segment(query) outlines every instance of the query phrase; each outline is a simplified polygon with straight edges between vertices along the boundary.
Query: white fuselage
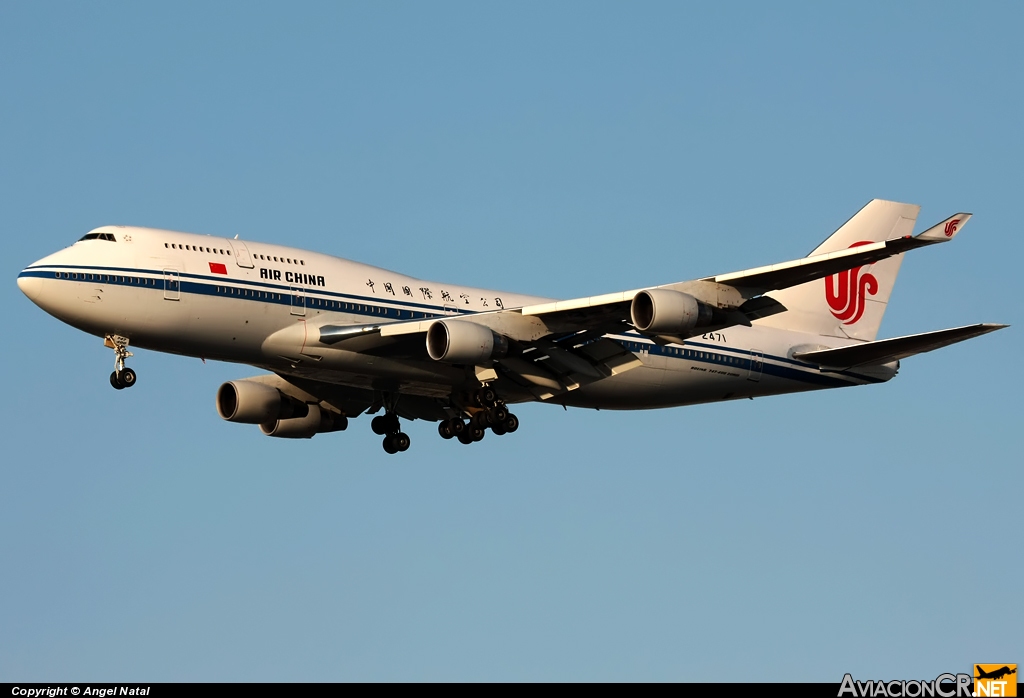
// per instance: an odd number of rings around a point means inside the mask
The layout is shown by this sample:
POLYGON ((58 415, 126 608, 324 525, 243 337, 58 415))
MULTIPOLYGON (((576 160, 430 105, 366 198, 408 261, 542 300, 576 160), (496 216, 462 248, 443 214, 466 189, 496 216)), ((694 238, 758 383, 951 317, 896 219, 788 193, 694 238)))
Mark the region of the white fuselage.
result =
MULTIPOLYGON (((307 329, 328 325, 364 325, 487 312, 545 302, 542 298, 421 280, 332 256, 282 246, 146 228, 111 226, 92 231, 102 237, 80 241, 27 267, 18 278, 19 286, 34 303, 68 324, 96 336, 119 335, 130 339, 131 345, 154 350, 258 366, 274 372, 359 388, 393 385, 408 393, 442 397, 465 380, 464 372, 425 358, 389 358, 339 350, 313 366, 298 360, 307 329)), ((826 371, 792 358, 794 350, 843 346, 854 342, 762 326, 734 327, 662 347, 637 334, 608 335, 639 357, 642 366, 556 396, 549 401, 564 405, 608 409, 654 408, 886 381, 896 374, 895 364, 858 371, 826 371)))

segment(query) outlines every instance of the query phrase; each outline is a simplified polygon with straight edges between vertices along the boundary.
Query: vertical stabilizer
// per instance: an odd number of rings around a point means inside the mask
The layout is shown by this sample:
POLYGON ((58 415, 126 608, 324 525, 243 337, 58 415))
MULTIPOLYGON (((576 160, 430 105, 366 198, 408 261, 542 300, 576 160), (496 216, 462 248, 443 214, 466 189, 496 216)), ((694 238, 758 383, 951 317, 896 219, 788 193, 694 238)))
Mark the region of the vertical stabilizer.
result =
MULTIPOLYGON (((789 311, 760 320, 755 324, 830 336, 872 341, 876 338, 903 258, 902 254, 872 264, 842 272, 805 284, 767 294, 785 305, 789 311)), ((916 205, 874 199, 866 205, 810 254, 815 255, 843 250, 863 244, 882 241, 911 235, 920 207, 916 205)))

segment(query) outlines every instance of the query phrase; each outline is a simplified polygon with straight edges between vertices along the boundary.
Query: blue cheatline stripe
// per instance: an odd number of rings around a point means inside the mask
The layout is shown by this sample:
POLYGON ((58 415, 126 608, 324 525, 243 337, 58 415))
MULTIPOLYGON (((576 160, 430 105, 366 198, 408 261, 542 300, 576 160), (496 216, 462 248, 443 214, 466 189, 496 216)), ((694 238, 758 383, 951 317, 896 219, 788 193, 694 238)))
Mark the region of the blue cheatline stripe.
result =
MULTIPOLYGON (((291 286, 245 280, 224 276, 214 276, 176 272, 180 292, 196 295, 223 296, 252 301, 291 306, 291 297, 295 289, 301 290, 306 302, 304 306, 308 309, 341 312, 350 314, 401 319, 416 319, 451 316, 453 310, 459 315, 476 314, 476 311, 455 307, 435 306, 396 299, 391 300, 323 290, 302 286, 291 286), (309 303, 309 299, 323 299, 387 309, 387 314, 353 308, 329 308, 309 303), (251 292, 247 294, 218 292, 217 288, 230 288, 251 292), (403 318, 397 313, 403 310, 410 314, 403 318)), ((160 270, 108 267, 61 265, 50 265, 45 268, 30 268, 23 271, 18 277, 56 278, 53 269, 70 270, 59 272, 81 274, 90 273, 116 277, 112 280, 59 278, 63 281, 93 283, 149 288, 163 290, 169 278, 160 270), (160 284, 134 283, 133 278, 143 278, 160 284), (121 281, 118 277, 127 276, 129 280, 121 281)))
MULTIPOLYGON (((403 309, 411 308, 423 311, 429 310, 440 315, 449 314, 453 311, 459 314, 475 314, 479 311, 441 304, 437 306, 396 298, 388 300, 375 296, 365 296, 331 291, 299 285, 277 284, 238 278, 226 275, 195 274, 175 271, 180 279, 193 279, 217 285, 228 285, 235 284, 244 287, 290 293, 293 288, 301 288, 307 296, 314 295, 328 297, 332 299, 341 299, 347 302, 386 304, 399 306, 403 309)), ((51 270, 58 269, 81 273, 99 273, 119 275, 151 275, 156 278, 164 279, 163 269, 124 268, 118 267, 67 265, 46 265, 38 267, 30 267, 21 272, 20 276, 38 276, 42 278, 54 278, 51 270)), ((77 281, 87 281, 82 278, 77 281)))
MULTIPOLYGON (((350 294, 238 279, 227 276, 214 276, 174 272, 179 278, 179 292, 185 294, 229 298, 292 307, 292 292, 294 288, 301 288, 305 301, 304 309, 401 320, 451 316, 447 308, 395 300, 386 302, 403 306, 397 308, 382 304, 381 299, 350 294), (330 308, 308 303, 321 297, 349 304, 349 308, 330 308), (411 307, 416 308, 421 318, 412 317, 411 307), (399 316, 402 309, 411 314, 409 318, 399 316), (372 308, 383 308, 385 312, 374 312, 372 308), (227 289, 243 292, 230 294, 227 289)), ((612 339, 633 353, 638 353, 641 346, 650 354, 693 362, 734 368, 740 371, 751 371, 752 351, 688 341, 679 349, 691 355, 675 355, 671 348, 658 345, 638 335, 634 337, 611 335, 612 339), (741 363, 731 364, 715 357, 731 356, 741 363), (691 347, 698 348, 711 356, 697 357, 691 347)), ((67 279, 61 276, 59 280, 77 283, 96 283, 143 288, 166 292, 165 284, 170 279, 161 271, 131 268, 61 265, 49 265, 45 267, 30 267, 20 273, 18 277, 57 278, 53 269, 70 270, 59 273, 104 274, 108 279, 67 279), (136 283, 136 278, 148 283, 136 283)), ((829 375, 819 373, 815 365, 769 354, 761 354, 762 374, 818 385, 833 387, 849 386, 859 382, 879 383, 883 380, 842 371, 833 372, 829 375), (771 361, 790 364, 794 367, 774 365, 771 361), (836 374, 846 376, 849 380, 839 379, 836 374)), ((478 314, 474 311, 455 308, 459 314, 478 314)))

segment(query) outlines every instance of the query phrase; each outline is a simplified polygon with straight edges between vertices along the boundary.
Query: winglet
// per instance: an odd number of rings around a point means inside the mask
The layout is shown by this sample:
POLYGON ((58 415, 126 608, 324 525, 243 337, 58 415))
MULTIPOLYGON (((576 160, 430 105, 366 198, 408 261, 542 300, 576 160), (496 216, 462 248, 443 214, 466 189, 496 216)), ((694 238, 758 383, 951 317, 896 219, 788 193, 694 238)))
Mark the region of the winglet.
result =
POLYGON ((969 213, 957 213, 938 224, 914 237, 920 241, 936 242, 943 242, 953 238, 966 224, 973 215, 969 213))

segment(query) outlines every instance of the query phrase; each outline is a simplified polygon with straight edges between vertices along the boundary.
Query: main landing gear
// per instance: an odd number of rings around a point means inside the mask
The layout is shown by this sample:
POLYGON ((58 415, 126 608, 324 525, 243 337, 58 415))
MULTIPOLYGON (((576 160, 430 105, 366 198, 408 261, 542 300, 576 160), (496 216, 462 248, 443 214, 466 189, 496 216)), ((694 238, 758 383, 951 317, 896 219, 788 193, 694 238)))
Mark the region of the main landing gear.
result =
POLYGON ((410 437, 401 431, 399 419, 395 413, 388 413, 374 417, 371 422, 371 428, 374 433, 380 435, 385 435, 383 442, 383 448, 389 455, 408 450, 411 442, 410 437))
POLYGON ((134 386, 137 380, 137 376, 134 370, 125 366, 125 360, 134 355, 127 349, 129 339, 118 335, 106 335, 104 345, 115 350, 115 369, 110 375, 110 383, 112 387, 119 390, 134 386))
POLYGON ((457 438, 460 442, 467 445, 482 440, 488 427, 496 436, 515 432, 519 427, 519 419, 509 412, 504 402, 499 399, 493 388, 485 386, 471 395, 472 407, 466 408, 471 414, 468 423, 460 417, 454 417, 440 422, 438 429, 440 436, 445 439, 457 438))

